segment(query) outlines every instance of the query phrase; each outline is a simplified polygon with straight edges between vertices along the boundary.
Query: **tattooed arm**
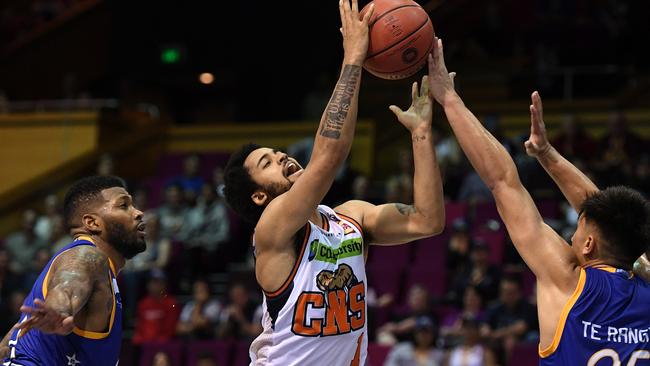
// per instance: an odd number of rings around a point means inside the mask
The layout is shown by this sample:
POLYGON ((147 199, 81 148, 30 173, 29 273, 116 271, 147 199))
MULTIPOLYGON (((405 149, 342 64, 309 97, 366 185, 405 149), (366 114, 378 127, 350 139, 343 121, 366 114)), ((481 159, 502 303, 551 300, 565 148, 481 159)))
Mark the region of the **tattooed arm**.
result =
POLYGON ((398 119, 409 131, 411 135, 414 161, 414 173, 413 182, 414 202, 412 206, 399 203, 392 203, 376 206, 367 202, 359 201, 349 201, 335 209, 340 212, 356 219, 361 224, 369 242, 375 244, 390 244, 403 243, 440 233, 444 228, 445 219, 444 202, 441 179, 433 144, 431 127, 432 119, 432 106, 433 102, 429 95, 427 76, 422 81, 419 92, 417 82, 412 85, 412 104, 406 112, 395 106, 388 107, 394 112, 398 119))
POLYGON ((65 335, 69 334, 74 329, 74 318, 86 304, 93 291, 94 284, 100 274, 104 279, 109 270, 107 257, 96 248, 88 246, 78 246, 65 252, 58 257, 49 273, 44 301, 36 299, 33 307, 21 306, 21 312, 30 314, 30 318, 17 326, 22 332, 26 332, 33 328, 37 328, 44 332, 65 335))
POLYGON ((256 227, 256 242, 258 267, 265 266, 264 251, 273 253, 272 248, 280 245, 280 251, 284 249, 299 229, 304 226, 329 189, 340 167, 347 157, 352 143, 357 116, 357 106, 362 67, 368 49, 368 21, 373 11, 369 11, 360 21, 357 0, 346 0, 338 2, 341 15, 344 53, 343 66, 336 86, 323 114, 316 135, 310 161, 300 179, 295 182, 289 191, 272 200, 266 208, 256 227))

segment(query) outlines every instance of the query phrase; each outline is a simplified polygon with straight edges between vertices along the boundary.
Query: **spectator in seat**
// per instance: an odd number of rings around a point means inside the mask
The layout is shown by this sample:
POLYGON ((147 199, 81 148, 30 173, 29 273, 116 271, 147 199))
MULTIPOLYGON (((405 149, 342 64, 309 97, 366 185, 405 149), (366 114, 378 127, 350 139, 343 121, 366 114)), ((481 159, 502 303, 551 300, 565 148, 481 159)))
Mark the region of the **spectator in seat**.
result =
POLYGON ((159 207, 157 213, 159 220, 161 233, 160 234, 163 238, 167 238, 173 240, 182 240, 182 230, 187 214, 187 209, 183 199, 183 193, 180 185, 170 185, 165 188, 165 201, 163 205, 159 207))
POLYGON ((36 235, 34 230, 36 219, 36 213, 32 210, 26 210, 23 214, 22 230, 11 234, 5 239, 5 247, 11 255, 12 260, 10 264, 13 271, 19 274, 23 274, 32 269, 33 265, 33 260, 37 251, 48 246, 47 242, 42 240, 36 235))
POLYGON ((435 347, 436 335, 436 328, 435 323, 432 318, 425 316, 420 316, 415 319, 413 335, 414 342, 402 342, 395 346, 388 355, 384 366, 441 366, 444 358, 444 353, 435 347))
POLYGON ((571 160, 579 159, 585 162, 588 162, 596 156, 597 145, 593 138, 584 130, 580 124, 576 123, 574 114, 567 114, 563 116, 562 124, 562 128, 559 134, 553 139, 552 144, 560 153, 568 159, 571 160))
POLYGON ((183 175, 173 178, 172 183, 176 185, 179 185, 185 197, 191 196, 196 197, 199 195, 205 180, 199 175, 200 171, 200 160, 199 155, 193 154, 186 157, 183 162, 183 175))
POLYGON ((527 302, 522 294, 521 281, 516 276, 507 276, 501 279, 499 300, 488 309, 486 321, 481 328, 481 333, 483 337, 490 340, 495 348, 503 352, 503 358, 507 361, 510 354, 516 343, 520 341, 527 340, 534 341, 536 337, 535 333, 538 328, 537 323, 537 315, 535 307, 527 302))
POLYGON ((234 283, 229 290, 229 303, 221 313, 218 334, 219 338, 228 339, 251 340, 262 332, 261 317, 261 308, 250 296, 249 290, 241 283, 234 283))
POLYGON ((163 271, 157 270, 153 270, 147 286, 147 294, 138 304, 135 333, 133 339, 133 344, 140 344, 153 341, 160 342, 164 342, 172 339, 176 332, 176 325, 178 318, 178 307, 175 297, 166 294, 166 277, 163 271))
POLYGON ((455 278, 457 274, 467 271, 471 264, 470 253, 472 246, 472 241, 469 232, 469 228, 467 222, 464 218, 456 218, 452 224, 452 233, 448 243, 446 257, 446 262, 447 270, 451 278, 455 278))
POLYGON ((465 290, 463 297, 463 307, 458 311, 451 312, 442 320, 440 332, 445 346, 454 346, 459 344, 463 336, 463 330, 462 325, 464 317, 474 319, 480 323, 484 322, 486 318, 486 313, 483 307, 483 299, 477 287, 473 286, 468 286, 465 290))
POLYGON ((170 358, 168 354, 163 351, 158 351, 153 357, 151 365, 154 366, 173 366, 170 358))
POLYGON ((193 299, 183 307, 177 327, 177 334, 188 338, 199 339, 209 339, 214 337, 216 325, 218 321, 221 310, 221 304, 215 299, 211 299, 208 282, 200 279, 194 282, 193 289, 193 299))
POLYGON ((413 332, 415 328, 416 320, 419 316, 427 316, 435 320, 433 310, 431 296, 426 288, 419 284, 415 284, 409 289, 408 296, 408 308, 405 313, 397 315, 392 322, 388 322, 379 328, 377 338, 379 343, 389 345, 393 345, 403 341, 412 340, 413 332))
POLYGON ((189 276, 193 280, 199 275, 203 275, 213 269, 218 260, 216 253, 221 244, 227 241, 230 235, 230 223, 226 206, 224 201, 218 194, 212 183, 205 183, 202 188, 200 197, 196 206, 188 211, 183 230, 184 243, 186 248, 185 254, 184 267, 192 272, 189 276))
POLYGON ((147 247, 145 251, 137 255, 126 263, 121 275, 124 284, 122 293, 124 301, 124 315, 125 319, 129 324, 133 319, 138 301, 144 289, 149 276, 152 270, 164 271, 169 262, 171 254, 172 244, 170 239, 160 237, 160 226, 158 216, 151 214, 145 217, 147 236, 147 247))
MULTIPOLYGON (((0 314, 2 314, 2 326, 6 333, 8 330, 6 322, 14 322, 18 319, 11 319, 6 315, 10 313, 11 305, 11 296, 17 291, 21 290, 21 285, 24 283, 21 279, 10 267, 11 257, 8 251, 4 248, 0 248, 0 314)), ((13 324, 8 325, 13 327, 13 324)))
POLYGON ((19 321, 22 314, 20 308, 23 304, 24 300, 27 295, 27 293, 22 290, 16 290, 9 295, 5 312, 3 312, 0 318, 0 325, 2 331, 6 333, 19 321))
POLYGON ((462 317, 461 324, 462 344, 455 347, 449 352, 445 365, 448 366, 497 366, 495 355, 489 348, 480 343, 479 324, 473 317, 462 317))
POLYGON ((460 303, 461 297, 467 287, 471 285, 477 287, 488 302, 496 298, 499 284, 499 270, 494 266, 489 263, 489 248, 483 240, 475 239, 470 254, 470 266, 459 272, 453 280, 450 293, 447 297, 453 302, 460 303))
POLYGON ((196 362, 196 366, 218 366, 213 354, 206 352, 207 353, 203 353, 199 354, 196 362))
POLYGON ((53 194, 49 194, 45 199, 44 204, 44 215, 38 217, 35 224, 34 231, 37 236, 43 241, 50 243, 54 240, 54 226, 56 218, 60 216, 60 210, 57 196, 53 194))

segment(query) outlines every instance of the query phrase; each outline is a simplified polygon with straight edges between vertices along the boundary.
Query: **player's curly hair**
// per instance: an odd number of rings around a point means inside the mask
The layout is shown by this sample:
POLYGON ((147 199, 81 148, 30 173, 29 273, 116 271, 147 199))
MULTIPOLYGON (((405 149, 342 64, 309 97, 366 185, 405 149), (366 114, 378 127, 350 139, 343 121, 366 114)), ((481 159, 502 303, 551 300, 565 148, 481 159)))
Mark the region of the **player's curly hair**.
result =
POLYGON ((97 199, 99 194, 105 189, 116 187, 127 188, 125 182, 121 178, 113 176, 91 176, 76 181, 66 193, 63 203, 63 208, 64 222, 69 230, 75 226, 75 219, 79 214, 81 208, 97 199))
POLYGON ((618 262, 622 265, 631 268, 634 262, 644 253, 648 250, 650 243, 650 203, 636 190, 622 186, 615 186, 595 193, 587 198, 581 205, 581 212, 584 216, 586 221, 595 224, 598 228, 605 242, 604 248, 604 255, 618 262))
POLYGON ((265 207, 258 206, 252 201, 251 196, 260 186, 253 181, 251 175, 244 166, 244 162, 250 153, 262 146, 256 144, 250 143, 243 146, 231 155, 227 164, 224 170, 224 181, 225 183, 223 191, 226 201, 231 208, 246 221, 252 224, 256 224, 262 213, 265 207))

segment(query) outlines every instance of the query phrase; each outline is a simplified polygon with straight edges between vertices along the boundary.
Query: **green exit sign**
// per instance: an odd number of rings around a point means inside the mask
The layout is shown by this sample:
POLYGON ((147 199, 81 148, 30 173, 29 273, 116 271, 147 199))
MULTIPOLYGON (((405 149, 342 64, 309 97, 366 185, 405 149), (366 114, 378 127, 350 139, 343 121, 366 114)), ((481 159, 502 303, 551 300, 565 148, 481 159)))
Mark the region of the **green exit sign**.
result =
POLYGON ((182 46, 172 45, 174 46, 165 46, 161 48, 160 59, 163 64, 176 64, 183 61, 184 56, 185 52, 182 46))

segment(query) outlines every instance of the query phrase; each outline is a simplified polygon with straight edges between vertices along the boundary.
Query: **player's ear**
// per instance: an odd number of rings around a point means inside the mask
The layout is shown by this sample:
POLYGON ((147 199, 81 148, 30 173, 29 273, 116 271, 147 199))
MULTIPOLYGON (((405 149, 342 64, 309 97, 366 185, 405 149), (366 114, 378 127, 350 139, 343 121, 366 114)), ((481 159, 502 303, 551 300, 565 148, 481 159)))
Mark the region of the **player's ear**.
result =
POLYGON ((100 234, 103 230, 103 222, 99 216, 94 214, 84 214, 81 221, 83 226, 87 232, 95 234, 100 234))
POLYGON ((256 190, 251 196, 252 199, 255 204, 259 206, 263 206, 268 203, 269 198, 268 194, 260 190, 256 190))
POLYGON ((594 234, 591 234, 586 237, 584 245, 582 252, 585 257, 593 256, 596 252, 596 238, 592 235, 594 234))

